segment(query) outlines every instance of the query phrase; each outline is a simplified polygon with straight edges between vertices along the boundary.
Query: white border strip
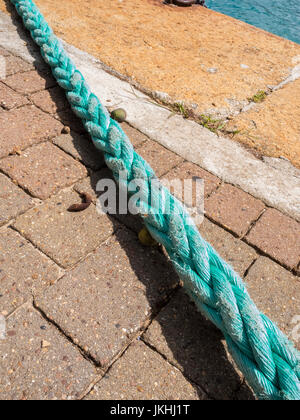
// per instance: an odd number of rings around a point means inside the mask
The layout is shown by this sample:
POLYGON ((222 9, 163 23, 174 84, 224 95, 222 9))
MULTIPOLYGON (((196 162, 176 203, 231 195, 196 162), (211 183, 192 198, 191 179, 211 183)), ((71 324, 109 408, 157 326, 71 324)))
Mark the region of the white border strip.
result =
MULTIPOLYGON (((300 178, 283 172, 257 159, 237 143, 229 139, 218 136, 194 122, 173 114, 168 110, 154 103, 150 98, 133 87, 128 83, 104 71, 100 61, 70 45, 63 43, 66 49, 86 79, 93 92, 98 95, 103 104, 110 107, 122 107, 126 109, 128 122, 146 135, 187 160, 196 164, 219 177, 224 181, 237 186, 271 206, 276 208, 300 221, 300 178)), ((27 45, 26 36, 22 39, 19 34, 23 32, 13 24, 10 17, 0 12, 0 46, 12 52, 30 62, 36 61, 41 62, 41 58, 30 45, 27 45)))

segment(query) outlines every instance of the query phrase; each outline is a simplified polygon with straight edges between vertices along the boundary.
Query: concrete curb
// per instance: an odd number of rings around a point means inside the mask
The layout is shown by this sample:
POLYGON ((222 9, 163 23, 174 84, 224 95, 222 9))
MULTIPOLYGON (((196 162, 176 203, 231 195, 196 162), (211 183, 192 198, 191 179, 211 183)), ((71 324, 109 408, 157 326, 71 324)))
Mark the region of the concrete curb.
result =
MULTIPOLYGON (((63 42, 66 49, 86 79, 94 93, 98 95, 104 105, 110 107, 122 107, 126 109, 128 115, 127 120, 131 125, 170 150, 216 175, 224 181, 239 187, 245 191, 262 200, 268 205, 276 208, 300 221, 300 178, 282 171, 257 159, 238 144, 224 137, 219 137, 196 123, 185 119, 156 104, 153 100, 133 87, 128 83, 104 71, 101 62, 90 55, 74 47, 63 42)), ((14 25, 10 17, 0 12, 0 46, 30 62, 41 62, 42 60, 39 54, 21 38, 22 31, 14 25)))

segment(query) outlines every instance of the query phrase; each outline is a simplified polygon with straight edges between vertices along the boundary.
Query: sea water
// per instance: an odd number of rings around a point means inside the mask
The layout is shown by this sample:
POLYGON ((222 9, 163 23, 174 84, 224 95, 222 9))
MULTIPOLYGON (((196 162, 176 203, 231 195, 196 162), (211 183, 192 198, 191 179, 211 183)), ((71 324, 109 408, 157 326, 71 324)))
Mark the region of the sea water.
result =
POLYGON ((270 32, 293 41, 300 44, 300 0, 206 0, 207 7, 233 17, 270 32))

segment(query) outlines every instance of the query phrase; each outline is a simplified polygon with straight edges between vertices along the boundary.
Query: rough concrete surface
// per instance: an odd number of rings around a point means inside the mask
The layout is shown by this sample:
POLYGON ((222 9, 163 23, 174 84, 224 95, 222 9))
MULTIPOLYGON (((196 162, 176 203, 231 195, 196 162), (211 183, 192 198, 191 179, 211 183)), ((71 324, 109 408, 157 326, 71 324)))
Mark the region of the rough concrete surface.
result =
MULTIPOLYGON (((234 19, 201 7, 183 8, 164 6, 160 0, 128 0, 121 2, 112 0, 84 2, 43 0, 36 0, 37 4, 58 35, 71 44, 95 56, 122 74, 127 75, 144 86, 154 91, 163 91, 175 99, 197 103, 202 112, 213 109, 230 109, 231 103, 243 101, 268 85, 276 85, 289 75, 289 71, 294 57, 300 54, 300 46, 234 19), (241 68, 244 63, 248 68, 241 68), (215 72, 210 71, 215 68, 215 72)), ((1 9, 7 12, 6 6, 9 2, 1 0, 1 9)))
MULTIPOLYGON (((232 18, 202 7, 181 8, 163 4, 163 0, 127 0, 123 2, 112 0, 101 1, 97 0, 76 2, 69 0, 62 2, 50 0, 37 0, 37 4, 59 37, 71 44, 93 55, 119 73, 152 92, 159 98, 174 102, 183 101, 192 107, 197 113, 224 117, 237 114, 251 103, 251 99, 260 91, 268 91, 277 87, 283 88, 282 92, 272 93, 271 107, 262 105, 261 117, 257 117, 256 106, 245 121, 243 117, 232 124, 248 134, 236 136, 236 140, 256 149, 262 154, 277 156, 283 155, 300 167, 297 118, 300 102, 299 90, 296 83, 292 83, 300 74, 300 46, 294 43, 232 18), (258 130, 253 129, 253 119, 258 124, 258 130), (261 126, 267 117, 265 128, 261 126)), ((11 8, 9 1, 1 0, 0 7, 7 13, 11 8)))
POLYGON ((284 157, 288 159, 300 170, 300 80, 296 80, 295 82, 291 83, 268 96, 264 101, 258 104, 246 112, 242 113, 234 119, 230 121, 226 128, 229 130, 237 130, 238 132, 234 137, 234 139, 259 151, 261 154, 276 157, 284 157))

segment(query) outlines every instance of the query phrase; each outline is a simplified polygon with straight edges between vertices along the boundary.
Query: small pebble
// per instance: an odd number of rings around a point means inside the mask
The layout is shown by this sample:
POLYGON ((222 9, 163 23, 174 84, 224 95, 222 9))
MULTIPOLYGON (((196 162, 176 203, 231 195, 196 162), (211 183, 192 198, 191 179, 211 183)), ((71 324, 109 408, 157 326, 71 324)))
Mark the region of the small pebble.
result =
POLYGON ((47 348, 51 346, 51 345, 48 341, 44 340, 42 340, 41 347, 43 348, 47 348))
POLYGON ((218 72, 218 69, 216 68, 208 68, 207 71, 212 74, 214 74, 218 72))
POLYGON ((153 246, 157 245, 157 243, 152 237, 146 227, 143 227, 139 233, 138 235, 139 241, 140 241, 142 245, 147 246, 153 246))
POLYGON ((7 102, 2 101, 1 100, 0 105, 4 110, 9 110, 9 108, 6 103, 7 102))
POLYGON ((64 134, 70 134, 70 127, 66 126, 65 125, 62 129, 61 133, 64 134))
POLYGON ((125 110, 121 108, 120 108, 113 110, 111 113, 111 118, 112 118, 116 121, 120 123, 124 122, 126 119, 127 115, 125 110))

